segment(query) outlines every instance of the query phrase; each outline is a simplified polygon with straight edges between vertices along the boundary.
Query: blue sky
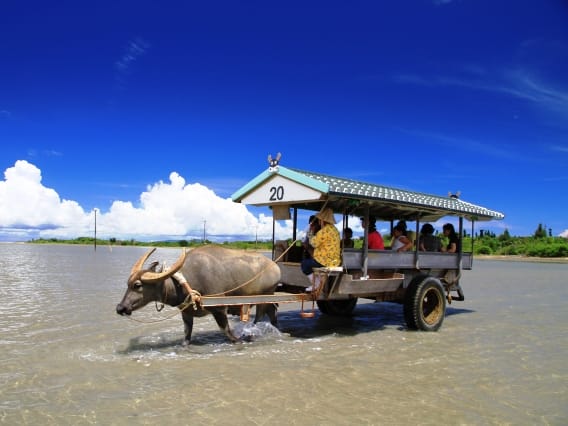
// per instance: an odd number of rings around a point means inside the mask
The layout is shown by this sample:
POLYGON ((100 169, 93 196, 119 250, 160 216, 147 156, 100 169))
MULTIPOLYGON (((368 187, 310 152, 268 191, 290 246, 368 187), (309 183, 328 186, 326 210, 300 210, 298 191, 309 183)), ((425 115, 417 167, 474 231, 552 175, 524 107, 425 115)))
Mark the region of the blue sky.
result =
MULTIPOLYGON (((541 222, 556 235, 568 235, 567 193, 568 177, 568 2, 559 0, 511 1, 460 0, 280 2, 258 1, 164 2, 142 1, 36 1, 4 2, 0 16, 0 143, 0 241, 20 241, 40 237, 73 237, 92 235, 96 207, 99 237, 147 239, 199 237, 205 226, 208 238, 271 236, 272 224, 268 212, 231 203, 231 194, 267 167, 267 155, 282 152, 281 165, 439 195, 460 191, 462 199, 505 213, 505 219, 481 225, 500 234, 506 227, 512 235, 531 235, 541 222)), ((286 233, 290 225, 282 223, 276 231, 286 233)))

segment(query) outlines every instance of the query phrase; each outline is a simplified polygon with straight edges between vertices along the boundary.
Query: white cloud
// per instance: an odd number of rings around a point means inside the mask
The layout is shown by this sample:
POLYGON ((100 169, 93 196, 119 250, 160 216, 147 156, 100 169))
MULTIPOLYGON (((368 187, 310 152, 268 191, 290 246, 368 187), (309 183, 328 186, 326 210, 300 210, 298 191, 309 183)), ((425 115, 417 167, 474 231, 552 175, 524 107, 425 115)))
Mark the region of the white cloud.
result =
MULTIPOLYGON (((210 189, 198 183, 187 184, 184 178, 176 172, 171 172, 168 182, 160 181, 148 186, 146 191, 141 194, 137 205, 130 201, 115 201, 107 212, 97 211, 97 237, 104 238, 147 240, 184 239, 202 239, 204 230, 207 238, 214 241, 238 240, 270 239, 272 235, 272 217, 262 214, 255 216, 244 205, 219 197, 210 189)), ((20 160, 5 171, 5 180, 0 182, 0 240, 29 240, 33 238, 74 238, 94 235, 95 211, 86 211, 75 201, 61 200, 56 191, 41 184, 41 171, 34 165, 24 160, 20 160)), ((288 238, 292 235, 291 221, 276 222, 276 238, 288 238)))
POLYGON ((140 57, 145 54, 148 48, 149 48, 149 44, 144 40, 140 38, 136 38, 136 39, 129 41, 128 45, 125 52, 119 60, 115 64, 116 68, 120 73, 124 74, 128 72, 134 62, 140 57))
POLYGON ((565 118, 568 107, 568 93, 563 87, 557 87, 553 84, 540 79, 529 70, 521 67, 512 70, 498 71, 490 73, 480 69, 475 70, 473 66, 468 65, 465 75, 452 76, 442 75, 435 76, 429 75, 425 76, 413 74, 400 74, 392 77, 397 83, 436 88, 437 87, 460 87, 472 90, 504 94, 519 99, 525 100, 545 109, 558 113, 565 118))
POLYGON ((568 229, 565 230, 558 235, 561 237, 568 238, 568 229))
POLYGON ((115 78, 119 89, 123 89, 126 82, 127 76, 131 73, 135 63, 143 56, 145 55, 151 44, 140 38, 136 38, 136 39, 129 41, 128 45, 120 59, 115 62, 115 78))
MULTIPOLYGON (((189 183, 176 172, 171 172, 167 182, 161 181, 148 185, 145 191, 140 194, 137 201, 125 200, 114 201, 108 211, 96 211, 97 237, 103 239, 116 238, 120 240, 154 241, 161 240, 202 239, 204 231, 208 240, 219 242, 235 240, 268 240, 272 238, 272 217, 269 210, 254 215, 246 206, 218 196, 209 188, 199 183, 189 183)), ((36 238, 48 238, 71 239, 94 235, 95 211, 85 211, 76 201, 62 200, 54 189, 43 186, 41 172, 36 166, 24 160, 18 160, 13 167, 6 169, 4 181, 0 181, 0 241, 26 241, 36 238)), ((275 229, 276 239, 290 239, 293 234, 291 221, 277 221, 275 229)), ((349 224, 357 238, 363 231, 358 217, 350 217, 349 224)), ((299 218, 297 236, 303 239, 307 218, 299 218)), ((391 231, 387 223, 379 223, 379 230, 384 236, 391 231)), ((433 224, 441 229, 442 222, 433 224)), ((561 235, 568 237, 568 230, 561 235)))
POLYGON ((0 183, 0 229, 34 229, 38 230, 63 227, 69 224, 81 225, 86 219, 83 209, 74 201, 61 200, 58 194, 52 189, 44 187, 41 183, 41 172, 36 166, 24 160, 18 160, 13 167, 7 169, 4 174, 5 180, 0 183))
POLYGON ((568 153, 568 146, 564 146, 555 145, 550 147, 550 149, 553 151, 555 151, 563 153, 568 153))

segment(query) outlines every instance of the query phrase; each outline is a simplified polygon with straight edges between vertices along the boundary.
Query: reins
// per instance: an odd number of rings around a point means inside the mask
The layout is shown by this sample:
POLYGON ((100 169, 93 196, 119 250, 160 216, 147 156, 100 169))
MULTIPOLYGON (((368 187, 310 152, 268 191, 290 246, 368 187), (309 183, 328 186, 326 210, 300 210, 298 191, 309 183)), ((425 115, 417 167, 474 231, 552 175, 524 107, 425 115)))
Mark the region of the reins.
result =
MULTIPOLYGON (((191 292, 187 295, 185 299, 181 304, 177 306, 180 313, 189 307, 189 306, 193 306, 194 311, 198 309, 197 303, 201 296, 199 292, 195 290, 191 289, 191 292)), ((174 311, 166 316, 159 319, 153 320, 141 320, 128 316, 129 319, 136 322, 148 324, 155 323, 167 320, 172 318, 178 314, 178 311, 174 311)), ((167 298, 167 287, 166 285, 164 291, 165 295, 160 302, 161 306, 158 308, 158 301, 155 301, 156 312, 161 312, 165 306, 164 300, 168 299, 167 298)))

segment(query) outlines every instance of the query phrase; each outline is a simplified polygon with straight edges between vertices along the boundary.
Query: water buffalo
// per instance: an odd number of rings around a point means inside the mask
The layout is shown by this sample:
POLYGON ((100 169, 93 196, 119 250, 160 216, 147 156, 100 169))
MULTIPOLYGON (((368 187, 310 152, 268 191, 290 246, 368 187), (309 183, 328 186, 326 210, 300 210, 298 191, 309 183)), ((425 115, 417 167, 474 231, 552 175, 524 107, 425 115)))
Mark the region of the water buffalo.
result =
MULTIPOLYGON (((277 264, 262 254, 224 248, 219 246, 209 245, 183 252, 174 264, 168 270, 156 272, 157 261, 148 268, 143 269, 144 263, 156 249, 151 249, 134 264, 128 279, 128 287, 121 302, 115 307, 118 314, 127 315, 153 301, 159 302, 172 306, 179 306, 186 300, 187 294, 178 280, 177 270, 181 272, 193 290, 197 291, 202 296, 273 294, 280 279, 280 270, 277 264)), ((185 328, 184 344, 190 344, 194 317, 200 317, 212 313, 219 327, 232 343, 238 340, 230 330, 227 315, 227 306, 202 308, 197 301, 198 297, 194 295, 195 306, 190 306, 182 310, 182 316, 185 328)), ((273 325, 277 325, 276 306, 272 304, 262 304, 256 306, 255 324, 267 313, 273 325)))

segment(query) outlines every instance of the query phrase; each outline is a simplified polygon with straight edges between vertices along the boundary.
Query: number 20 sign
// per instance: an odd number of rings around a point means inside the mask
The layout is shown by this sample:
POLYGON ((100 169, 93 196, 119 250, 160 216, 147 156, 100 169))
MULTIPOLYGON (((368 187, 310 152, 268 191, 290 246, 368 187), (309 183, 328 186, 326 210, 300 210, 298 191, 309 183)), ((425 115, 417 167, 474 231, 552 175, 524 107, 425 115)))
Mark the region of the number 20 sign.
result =
POLYGON ((302 201, 319 200, 322 195, 322 193, 299 183, 285 178, 281 176, 278 176, 265 182, 247 195, 241 201, 246 204, 267 205, 281 203, 288 203, 298 201, 302 201))

